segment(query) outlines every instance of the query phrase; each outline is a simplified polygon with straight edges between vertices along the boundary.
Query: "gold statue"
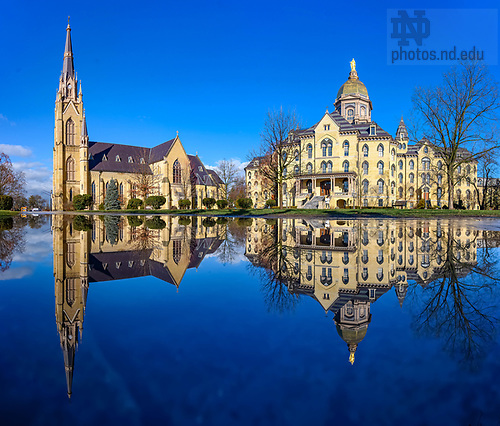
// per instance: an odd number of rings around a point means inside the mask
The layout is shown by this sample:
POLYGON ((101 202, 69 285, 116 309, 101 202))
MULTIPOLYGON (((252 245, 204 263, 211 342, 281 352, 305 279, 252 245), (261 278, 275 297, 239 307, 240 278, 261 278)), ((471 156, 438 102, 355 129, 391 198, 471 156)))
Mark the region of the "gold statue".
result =
POLYGON ((355 63, 354 57, 350 63, 351 68, 351 72, 355 72, 356 71, 355 67, 356 65, 356 61, 355 63))

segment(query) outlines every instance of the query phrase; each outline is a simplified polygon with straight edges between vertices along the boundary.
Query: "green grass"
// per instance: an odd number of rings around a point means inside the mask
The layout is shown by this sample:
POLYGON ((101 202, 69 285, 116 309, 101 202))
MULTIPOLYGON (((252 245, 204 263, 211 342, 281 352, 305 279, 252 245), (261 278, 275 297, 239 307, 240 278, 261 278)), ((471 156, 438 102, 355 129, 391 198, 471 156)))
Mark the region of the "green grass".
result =
POLYGON ((16 211, 2 210, 0 210, 0 216, 13 216, 18 214, 21 212, 16 211))
MULTIPOLYGON (((500 217, 500 210, 445 210, 423 209, 393 209, 389 208, 339 209, 328 210, 318 209, 274 208, 272 209, 226 209, 220 210, 216 209, 210 210, 197 209, 183 210, 125 210, 105 211, 93 211, 93 213, 121 213, 146 215, 155 214, 185 215, 236 217, 317 217, 325 218, 334 217, 444 217, 500 217)), ((80 212, 80 214, 85 214, 85 212, 80 212)))

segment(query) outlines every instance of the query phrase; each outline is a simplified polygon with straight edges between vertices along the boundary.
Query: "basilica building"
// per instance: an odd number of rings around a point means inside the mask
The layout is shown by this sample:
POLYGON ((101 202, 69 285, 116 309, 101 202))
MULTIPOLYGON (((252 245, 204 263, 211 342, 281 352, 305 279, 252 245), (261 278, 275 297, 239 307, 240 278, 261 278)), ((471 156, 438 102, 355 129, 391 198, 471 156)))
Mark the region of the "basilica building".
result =
POLYGON ((144 181, 149 181, 150 195, 163 195, 166 199, 165 208, 177 207, 179 199, 189 199, 193 208, 202 208, 202 199, 208 197, 219 199, 220 179, 214 171, 206 169, 198 157, 187 155, 178 135, 171 139, 152 148, 90 141, 87 129, 81 82, 77 80, 74 64, 71 37, 71 29, 68 22, 63 63, 55 104, 55 120, 54 137, 52 209, 57 211, 73 209, 73 196, 80 194, 91 194, 93 202, 91 209, 96 209, 104 202, 107 186, 112 178, 117 181, 122 206, 126 206, 129 199, 139 196, 138 187, 144 186, 144 181))
MULTIPOLYGON (((379 126, 372 118, 372 103, 366 87, 359 79, 354 58, 348 80, 338 89, 333 112, 326 111, 321 119, 311 127, 291 130, 286 143, 293 161, 287 161, 283 171, 284 182, 282 188, 283 205, 305 208, 415 207, 420 200, 424 200, 426 205, 441 207, 447 205, 447 181, 442 161, 434 153, 432 147, 423 140, 416 144, 410 144, 407 129, 402 117, 394 136, 379 126)), ((247 193, 257 207, 263 207, 268 199, 276 196, 272 183, 263 178, 262 170, 264 157, 255 157, 245 169, 247 193)), ((474 189, 477 179, 477 163, 473 162, 457 169, 457 177, 455 201, 469 209, 477 209, 477 203, 474 189)), ((463 148, 459 156, 465 153, 463 148)))

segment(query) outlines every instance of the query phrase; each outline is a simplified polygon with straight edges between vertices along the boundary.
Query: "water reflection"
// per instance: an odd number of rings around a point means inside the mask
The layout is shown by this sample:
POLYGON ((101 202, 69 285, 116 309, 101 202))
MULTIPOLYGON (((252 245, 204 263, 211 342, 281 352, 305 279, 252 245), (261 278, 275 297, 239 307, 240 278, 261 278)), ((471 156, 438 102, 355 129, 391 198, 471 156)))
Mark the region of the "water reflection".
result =
POLYGON ((198 267, 207 254, 215 253, 223 241, 223 226, 214 219, 209 221, 196 218, 155 217, 149 218, 128 216, 124 217, 107 215, 89 218, 84 216, 54 216, 52 227, 53 232, 56 321, 64 358, 68 396, 71 396, 76 349, 82 336, 85 311, 90 283, 153 276, 178 288, 187 269, 198 267))
POLYGON ((496 231, 478 231, 468 222, 407 220, 403 222, 370 220, 360 221, 282 220, 268 221, 258 220, 247 228, 246 255, 253 265, 259 268, 258 273, 269 309, 280 311, 293 308, 301 295, 307 295, 315 299, 327 313, 332 311, 338 334, 348 344, 349 360, 353 365, 358 346, 365 337, 372 318, 370 306, 393 287, 401 307, 409 294, 412 298, 413 326, 417 332, 441 338, 445 349, 465 361, 474 361, 483 354, 485 345, 492 339, 497 321, 492 293, 497 292, 500 273, 497 265, 498 257, 487 248, 499 246, 500 233, 496 231))
MULTIPOLYGON (((242 254, 250 261, 249 267, 254 283, 260 282, 263 298, 269 311, 283 312, 294 310, 303 297, 311 297, 319 304, 324 312, 332 316, 339 336, 347 345, 346 359, 353 365, 357 351, 367 335, 372 318, 372 304, 393 289, 400 306, 410 310, 413 320, 413 328, 417 333, 441 339, 444 348, 462 360, 467 361, 479 359, 492 339, 498 322, 494 315, 499 277, 497 248, 500 243, 500 232, 479 230, 470 222, 435 220, 380 221, 376 220, 330 221, 293 219, 283 220, 171 217, 107 216, 54 216, 52 220, 56 311, 56 321, 64 360, 68 396, 71 396, 76 351, 82 336, 85 311, 90 283, 151 276, 179 288, 187 269, 198 267, 208 254, 213 254, 223 266, 241 260, 242 254)), ((14 226, 6 231, 13 232, 14 226)))

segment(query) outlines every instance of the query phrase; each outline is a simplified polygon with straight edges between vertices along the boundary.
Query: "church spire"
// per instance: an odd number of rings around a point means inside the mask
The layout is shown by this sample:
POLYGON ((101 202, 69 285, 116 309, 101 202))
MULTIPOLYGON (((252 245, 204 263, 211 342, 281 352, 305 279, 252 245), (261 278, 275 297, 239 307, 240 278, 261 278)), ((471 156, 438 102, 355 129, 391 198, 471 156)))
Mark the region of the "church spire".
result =
POLYGON ((67 31, 64 56, 63 65, 62 76, 65 81, 68 77, 75 78, 73 56, 71 38, 71 28, 69 22, 69 16, 68 19, 68 23, 66 31, 67 31))

